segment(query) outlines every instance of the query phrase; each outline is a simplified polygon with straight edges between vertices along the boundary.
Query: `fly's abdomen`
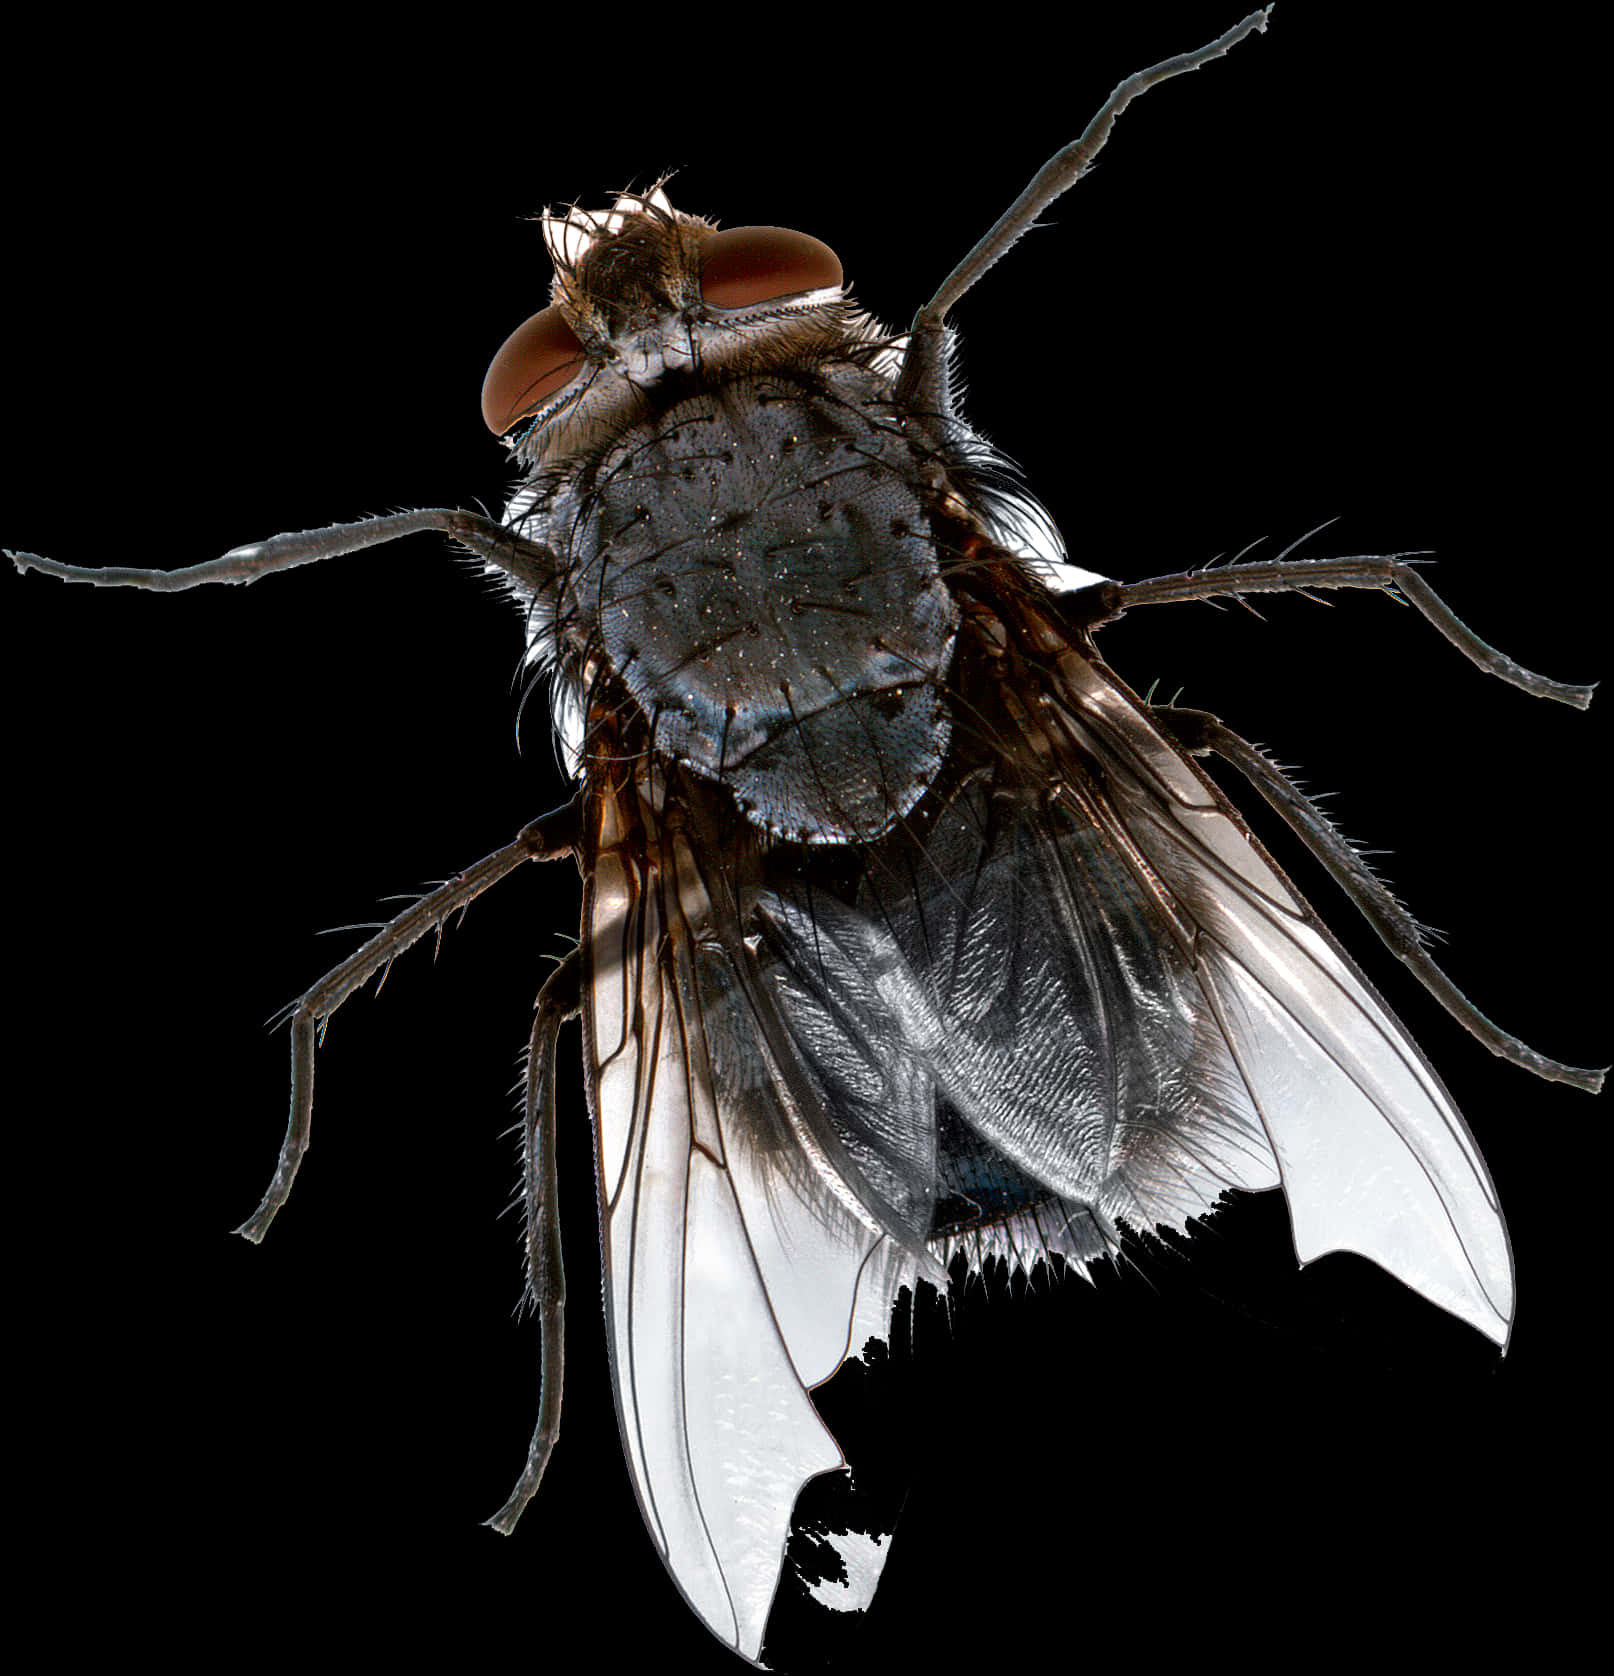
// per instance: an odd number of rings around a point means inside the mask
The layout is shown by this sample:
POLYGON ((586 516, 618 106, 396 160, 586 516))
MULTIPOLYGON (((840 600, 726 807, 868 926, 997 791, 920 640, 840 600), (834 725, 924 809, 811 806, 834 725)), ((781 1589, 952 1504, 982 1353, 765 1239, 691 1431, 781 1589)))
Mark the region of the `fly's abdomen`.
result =
POLYGON ((727 786, 750 818, 771 832, 806 842, 868 841, 882 834, 918 800, 940 767, 949 735, 941 688, 951 655, 956 613, 939 573, 914 453, 872 374, 846 374, 839 388, 757 376, 682 401, 622 436, 548 522, 552 537, 563 536, 571 563, 564 616, 604 657, 651 722, 655 750, 727 786))

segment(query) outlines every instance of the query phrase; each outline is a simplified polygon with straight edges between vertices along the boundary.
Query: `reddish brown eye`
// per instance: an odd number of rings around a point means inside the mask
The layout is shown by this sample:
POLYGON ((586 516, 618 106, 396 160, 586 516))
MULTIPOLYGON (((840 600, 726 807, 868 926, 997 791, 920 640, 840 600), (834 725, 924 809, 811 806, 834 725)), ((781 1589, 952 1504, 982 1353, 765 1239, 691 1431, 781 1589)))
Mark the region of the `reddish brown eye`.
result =
POLYGON ((748 307, 810 290, 840 285, 843 276, 840 261, 826 244, 806 234, 783 228, 758 226, 735 228, 714 233, 702 241, 701 296, 709 306, 726 309, 748 307))
POLYGON ((551 305, 528 319, 507 338, 490 365, 482 390, 482 414, 489 429, 496 435, 503 435, 522 419, 530 415, 581 372, 586 362, 585 352, 557 306, 551 305))

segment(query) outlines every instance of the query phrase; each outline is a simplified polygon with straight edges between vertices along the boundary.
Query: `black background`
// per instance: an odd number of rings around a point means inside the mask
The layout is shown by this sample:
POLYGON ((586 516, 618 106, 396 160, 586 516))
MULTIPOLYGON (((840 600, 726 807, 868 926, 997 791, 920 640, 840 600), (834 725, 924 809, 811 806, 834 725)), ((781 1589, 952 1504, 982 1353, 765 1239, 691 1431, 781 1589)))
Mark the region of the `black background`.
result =
MULTIPOLYGON (((579 1632, 589 1667, 735 1667, 678 1601, 640 1526, 615 1435, 599 1314, 590 1143, 575 1079, 561 1139, 571 1306, 566 1428, 540 1500, 509 1542, 480 1528, 519 1470, 535 1400, 535 1332, 511 1320, 519 1288, 511 1093, 535 989, 577 922, 572 869, 528 869, 334 1021, 320 1059, 314 1147, 293 1200, 260 1250, 228 1237, 266 1183, 284 1119, 285 1043, 263 1023, 355 941, 315 935, 472 862, 563 798, 539 698, 515 738, 519 619, 427 538, 238 590, 153 599, 6 575, 13 937, 11 1380, 26 1440, 13 1504, 47 1601, 68 1581, 99 1609, 55 1618, 63 1649, 160 1648, 178 1668, 301 1650, 471 1668, 531 1659, 579 1632)), ((46 44, 14 118, 7 544, 79 562, 183 566, 253 538, 412 505, 500 504, 508 472, 476 413, 482 368, 505 334, 547 297, 537 209, 677 173, 673 201, 731 224, 780 221, 829 239, 866 307, 900 322, 1123 74, 1220 32, 1236 4, 1066 9, 1072 37, 1010 5, 947 26, 835 15, 516 18, 475 41, 447 15, 339 43, 294 18, 244 44, 136 31, 46 44)), ((1152 93, 1123 119, 1101 167, 958 308, 971 417, 1023 466, 1084 566, 1127 579, 1284 544, 1337 517, 1311 553, 1434 549, 1433 581, 1465 620, 1532 668, 1587 681, 1606 668, 1602 532, 1587 527, 1592 449, 1577 403, 1586 328, 1587 107, 1576 99, 1574 40, 1482 38, 1396 10, 1290 4, 1227 61, 1152 93)), ((1329 1650, 1371 1645, 1390 1614, 1445 1642, 1526 1614, 1549 1640, 1574 1611, 1566 1510, 1585 1486, 1599 1325, 1581 1252, 1600 1109, 1491 1059, 1415 988, 1305 861, 1278 847, 1446 1077, 1492 1163, 1520 1263, 1519 1322, 1509 1357, 1354 1258, 1296 1271, 1280 1202, 1246 1201, 1179 1252, 1138 1247, 1129 1269, 923 1317, 889 1412, 917 1480, 865 1641, 841 1661, 1176 1657, 1268 1639, 1295 1612, 1329 1650)), ((1503 1026, 1572 1061, 1606 1055, 1606 988, 1587 971, 1607 922, 1595 785, 1607 761, 1607 723, 1484 680, 1408 611, 1366 595, 1136 613, 1102 641, 1123 676, 1212 709, 1302 772, 1446 943, 1446 967, 1503 1026)))

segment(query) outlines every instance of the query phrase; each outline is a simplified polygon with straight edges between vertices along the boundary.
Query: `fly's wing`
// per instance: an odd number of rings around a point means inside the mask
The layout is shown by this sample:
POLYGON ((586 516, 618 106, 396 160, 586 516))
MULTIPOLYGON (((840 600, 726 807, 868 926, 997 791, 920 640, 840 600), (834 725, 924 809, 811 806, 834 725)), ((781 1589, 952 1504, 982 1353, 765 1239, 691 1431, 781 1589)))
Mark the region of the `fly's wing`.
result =
MULTIPOLYGON (((1496 1341, 1505 1343, 1513 1304, 1510 1253, 1494 1192, 1471 1136, 1417 1049, 1215 790, 1013 571, 974 566, 955 668, 953 776, 870 858, 852 897, 776 873, 757 896, 753 920, 775 960, 785 1017, 848 1152, 918 1192, 917 1154, 892 1145, 894 1090, 912 1080, 933 1130, 928 1182, 932 1237, 946 1249, 1025 1260, 1051 1248, 1080 1263, 1116 1244, 1116 1226, 1182 1228, 1231 1189, 1285 1188, 1300 1259, 1356 1250, 1496 1341)), ((901 1233, 902 1195, 886 1194, 879 1206, 859 1188, 883 1228, 901 1233)))
POLYGON ((1044 704, 1019 712, 1026 747, 1060 775, 1068 802, 1101 828, 1186 955, 1270 1145, 1289 1205, 1297 1254, 1304 1263, 1335 1249, 1361 1253, 1435 1303, 1505 1346, 1514 1305, 1511 1254, 1496 1194, 1474 1140, 1424 1057, 1212 785, 1160 734, 1135 700, 1045 617, 1027 627, 1046 684, 1044 704))
MULTIPOLYGON (((807 1479, 845 1463, 807 1395, 847 1357, 854 1330, 882 1335, 892 1286, 890 1244, 836 1187, 837 1175, 802 1138, 786 1075, 714 1065, 728 1050, 710 1039, 734 986, 714 948, 735 942, 733 927, 715 926, 711 896, 687 842, 644 830, 654 819, 630 786, 599 795, 599 835, 585 903, 585 1023, 602 1208, 606 1306, 620 1428, 644 1519, 675 1582, 704 1622, 743 1657, 757 1659, 798 1491, 807 1479)), ((864 1575, 849 1578, 850 1605, 866 1605, 878 1578, 879 1547, 844 1544, 843 1556, 863 1555, 864 1575)))

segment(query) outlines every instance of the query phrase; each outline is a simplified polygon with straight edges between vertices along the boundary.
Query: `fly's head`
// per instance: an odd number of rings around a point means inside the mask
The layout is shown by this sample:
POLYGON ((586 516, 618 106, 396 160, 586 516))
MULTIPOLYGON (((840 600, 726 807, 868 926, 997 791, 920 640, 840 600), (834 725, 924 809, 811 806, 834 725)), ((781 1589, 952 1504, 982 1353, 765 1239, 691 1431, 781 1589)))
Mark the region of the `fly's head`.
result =
POLYGON ((845 299, 841 263, 829 246, 809 235, 778 227, 715 228, 709 221, 675 210, 659 186, 645 194, 622 195, 608 212, 577 209, 542 218, 554 270, 550 304, 516 329, 496 353, 481 393, 485 423, 530 465, 550 465, 641 418, 670 383, 710 381, 785 365, 811 365, 870 335, 869 325, 845 299))

